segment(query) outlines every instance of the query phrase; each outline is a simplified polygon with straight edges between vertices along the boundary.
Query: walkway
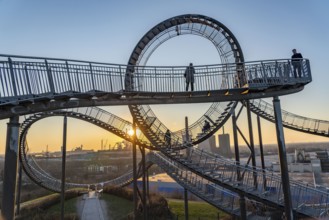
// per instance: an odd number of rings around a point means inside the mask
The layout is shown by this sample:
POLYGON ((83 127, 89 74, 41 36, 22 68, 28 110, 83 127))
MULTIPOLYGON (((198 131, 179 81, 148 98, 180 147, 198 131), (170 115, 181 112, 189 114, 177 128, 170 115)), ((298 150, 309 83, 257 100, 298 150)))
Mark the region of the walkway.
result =
POLYGON ((234 63, 230 63, 211 65, 195 66, 195 84, 193 92, 187 92, 184 74, 186 68, 179 66, 131 66, 93 62, 61 59, 17 56, 0 54, 0 119, 10 118, 14 116, 74 107, 124 105, 170 104, 236 101, 271 97, 285 95, 301 91, 305 85, 312 81, 310 65, 309 60, 305 59, 301 60, 302 72, 302 77, 295 78, 289 59, 269 60, 234 63))
POLYGON ((97 193, 96 195, 95 191, 90 191, 84 198, 84 203, 82 212, 81 217, 82 220, 87 220, 91 219, 96 220, 103 220, 107 219, 102 210, 102 207, 99 199, 97 193))

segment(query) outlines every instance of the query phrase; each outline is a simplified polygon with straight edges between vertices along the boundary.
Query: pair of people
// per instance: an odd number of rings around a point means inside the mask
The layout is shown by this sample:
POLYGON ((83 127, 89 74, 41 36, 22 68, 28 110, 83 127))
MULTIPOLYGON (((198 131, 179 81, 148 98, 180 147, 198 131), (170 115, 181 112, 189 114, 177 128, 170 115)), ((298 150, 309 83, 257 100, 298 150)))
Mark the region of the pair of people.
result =
MULTIPOLYGON (((297 78, 297 73, 299 77, 302 77, 302 65, 301 60, 302 62, 303 57, 301 53, 298 53, 296 49, 294 49, 292 50, 293 54, 291 58, 292 59, 292 63, 293 69, 294 77, 297 78)), ((186 91, 188 91, 189 87, 190 84, 191 86, 191 91, 194 91, 194 78, 195 70, 193 66, 193 63, 190 63, 188 67, 186 69, 184 75, 186 83, 186 91)), ((239 77, 242 74, 238 74, 239 77)))

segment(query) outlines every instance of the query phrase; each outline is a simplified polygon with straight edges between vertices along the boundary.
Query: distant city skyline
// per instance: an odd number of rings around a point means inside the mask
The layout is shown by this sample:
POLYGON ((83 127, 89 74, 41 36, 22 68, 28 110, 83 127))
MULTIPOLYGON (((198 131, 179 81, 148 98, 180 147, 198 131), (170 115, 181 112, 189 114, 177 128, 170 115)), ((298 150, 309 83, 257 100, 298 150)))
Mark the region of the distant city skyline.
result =
MULTIPOLYGON (((280 97, 282 109, 302 116, 329 121, 329 102, 327 96, 329 92, 329 72, 327 65, 329 42, 329 16, 327 12, 329 2, 323 0, 315 1, 271 1, 267 2, 260 0, 215 1, 211 0, 201 1, 189 0, 157 2, 142 0, 137 3, 133 1, 94 1, 86 0, 77 2, 64 0, 52 1, 32 0, 28 1, 18 0, 0 0, 0 54, 7 54, 74 59, 126 64, 133 49, 142 36, 156 24, 171 17, 183 14, 200 14, 214 18, 229 28, 240 43, 246 61, 291 58, 293 48, 302 53, 304 57, 310 59, 313 81, 298 93, 280 97)), ((188 65, 191 61, 196 65, 213 64, 220 63, 216 49, 209 41, 199 37, 187 35, 169 40, 162 45, 152 54, 147 65, 188 65)), ((74 119, 68 119, 68 150, 82 144, 87 149, 100 149, 102 138, 113 144, 121 139, 93 125, 74 119)), ((28 142, 33 151, 40 151, 48 145, 50 151, 57 151, 62 144, 62 118, 55 117, 43 120, 33 125, 28 134, 28 142)), ((163 123, 172 130, 184 128, 184 117, 188 116, 191 123, 200 117, 208 108, 210 104, 184 104, 179 105, 155 105, 151 108, 163 123)), ((329 139, 285 129, 285 139, 287 143, 308 142, 325 142, 329 139)), ((276 143, 275 125, 262 119, 263 140, 266 145, 276 143)), ((112 107, 101 107, 127 120, 132 120, 127 106, 112 107)), ((5 152, 6 128, 7 120, 0 120, 0 154, 5 152)), ((224 128, 226 132, 231 133, 231 119, 224 128)), ((245 130, 246 121, 241 120, 237 123, 245 130)), ((259 144, 257 135, 255 131, 255 144, 259 144)), ((252 128, 256 131, 255 115, 252 128)), ((240 138, 238 143, 245 145, 240 138)), ((217 133, 223 133, 221 128, 217 133)), ((266 101, 272 102, 271 98, 266 101)))

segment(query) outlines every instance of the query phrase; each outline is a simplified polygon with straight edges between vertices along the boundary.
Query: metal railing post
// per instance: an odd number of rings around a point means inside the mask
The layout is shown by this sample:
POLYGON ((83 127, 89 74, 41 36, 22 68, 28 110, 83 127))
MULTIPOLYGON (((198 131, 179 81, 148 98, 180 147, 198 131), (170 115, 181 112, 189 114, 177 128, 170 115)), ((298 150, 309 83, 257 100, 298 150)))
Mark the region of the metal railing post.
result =
POLYGON ((31 84, 28 73, 27 67, 25 64, 24 69, 26 78, 27 82, 26 82, 29 94, 32 95, 31 84))
POLYGON ((15 97, 17 96, 17 92, 16 81, 14 72, 13 65, 11 58, 9 56, 8 61, 10 70, 10 74, 12 83, 12 89, 15 97))
POLYGON ((71 78, 69 68, 68 62, 66 60, 65 63, 67 72, 68 78, 70 89, 72 91, 73 91, 71 78))
POLYGON ((45 58, 45 64, 47 73, 48 79, 50 90, 50 92, 54 94, 55 92, 55 90, 54 83, 51 71, 48 64, 48 62, 45 58))
POLYGON ((90 62, 89 64, 91 76, 92 86, 92 90, 95 91, 96 90, 95 87, 95 82, 94 75, 92 67, 92 65, 90 62))

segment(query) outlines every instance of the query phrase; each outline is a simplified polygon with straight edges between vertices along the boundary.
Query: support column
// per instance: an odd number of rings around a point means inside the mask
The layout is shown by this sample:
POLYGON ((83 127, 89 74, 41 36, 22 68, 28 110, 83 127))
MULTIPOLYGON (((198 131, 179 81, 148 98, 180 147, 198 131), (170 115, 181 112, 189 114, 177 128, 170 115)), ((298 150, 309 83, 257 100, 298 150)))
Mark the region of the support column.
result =
POLYGON ((64 116, 63 127, 63 136, 62 153, 62 169, 61 186, 61 218, 62 220, 64 219, 65 207, 65 187, 66 181, 65 182, 66 167, 66 149, 67 131, 67 116, 64 116))
MULTIPOLYGON (((188 144, 190 141, 188 126, 188 117, 185 117, 185 133, 186 143, 188 144)), ((186 148, 186 155, 188 159, 190 156, 190 148, 186 148)))
POLYGON ((147 215, 148 211, 147 208, 147 204, 146 187, 146 173, 145 156, 145 148, 141 147, 140 148, 142 155, 142 163, 143 177, 142 175, 143 187, 142 201, 143 207, 143 216, 144 220, 147 220, 147 215))
POLYGON ((23 164, 19 163, 19 175, 18 184, 17 191, 18 189, 16 200, 16 215, 19 215, 20 213, 20 198, 21 192, 22 172, 22 165, 23 164))
POLYGON ((133 191, 134 209, 134 219, 137 219, 138 198, 137 191, 137 157, 136 140, 136 124, 134 118, 133 121, 133 191))
POLYGON ((189 219, 188 212, 188 192, 186 188, 184 188, 184 206, 185 216, 185 220, 188 220, 189 219))
POLYGON ((265 169, 265 165, 264 154, 263 147, 262 136, 260 120, 260 116, 258 114, 257 117, 258 132, 259 140, 260 152, 261 160, 261 164, 263 172, 263 186, 265 190, 266 188, 266 184, 265 169))
POLYGON ((3 190, 1 215, 3 219, 10 220, 14 219, 15 200, 16 190, 16 185, 18 157, 19 132, 19 116, 14 116, 9 119, 9 123, 7 125, 6 148, 5 154, 4 173, 3 190))
POLYGON ((148 185, 146 185, 147 199, 149 202, 149 173, 147 168, 146 173, 146 184, 148 185))
POLYGON ((282 122, 282 118, 280 102, 279 98, 276 95, 273 99, 274 112, 277 137, 279 154, 280 166, 281 170, 282 186, 284 195, 285 215, 286 219, 289 220, 293 220, 293 213, 290 186, 288 168, 287 160, 286 155, 286 151, 284 135, 282 122))
MULTIPOLYGON (((231 116, 232 114, 233 135, 234 143, 235 155, 236 165, 240 165, 239 149, 238 140, 237 128, 236 121, 235 111, 233 109, 231 116)), ((239 194, 240 198, 239 200, 240 204, 240 210, 241 220, 245 220, 247 219, 246 212, 245 198, 243 194, 239 194)), ((242 181, 239 167, 237 167, 237 178, 239 182, 242 181)))
MULTIPOLYGON (((184 188, 184 206, 185 216, 185 220, 188 220, 188 192, 186 188, 184 188)), ((185 131, 186 143, 189 143, 190 139, 189 137, 188 122, 188 117, 185 117, 185 131)), ((190 149, 188 148, 186 148, 186 153, 188 159, 190 156, 190 149)))
POLYGON ((249 100, 246 101, 247 109, 248 127, 249 131, 250 147, 252 159, 252 164, 254 172, 253 171, 254 185, 256 189, 257 187, 257 172, 255 171, 256 167, 256 161, 255 152, 254 143, 253 134, 252 121, 251 117, 250 102, 249 100))

